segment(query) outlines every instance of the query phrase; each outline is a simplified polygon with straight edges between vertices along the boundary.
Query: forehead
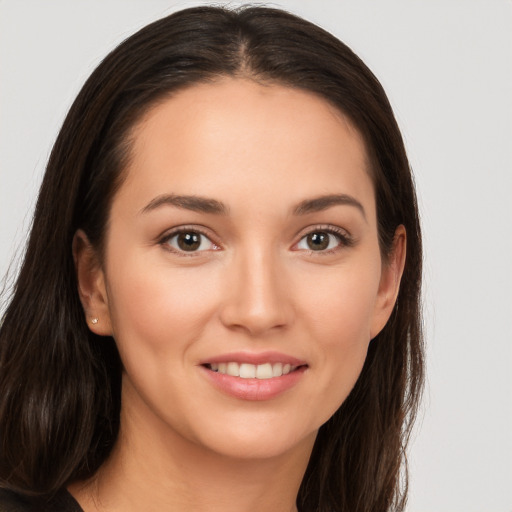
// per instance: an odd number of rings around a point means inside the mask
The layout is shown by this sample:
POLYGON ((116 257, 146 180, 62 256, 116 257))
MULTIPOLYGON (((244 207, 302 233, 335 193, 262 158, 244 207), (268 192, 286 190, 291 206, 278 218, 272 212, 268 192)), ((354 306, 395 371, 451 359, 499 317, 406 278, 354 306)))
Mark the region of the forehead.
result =
POLYGON ((225 78, 212 83, 194 85, 162 101, 151 109, 135 127, 132 134, 132 158, 127 170, 127 178, 122 188, 134 188, 139 196, 150 196, 158 193, 185 193, 216 197, 222 195, 230 202, 258 196, 257 192, 278 191, 291 201, 299 201, 306 195, 331 193, 337 188, 336 192, 364 196, 370 194, 373 200, 373 188, 368 170, 369 165, 363 140, 359 132, 344 115, 327 101, 312 93, 284 86, 262 84, 246 79, 225 78))

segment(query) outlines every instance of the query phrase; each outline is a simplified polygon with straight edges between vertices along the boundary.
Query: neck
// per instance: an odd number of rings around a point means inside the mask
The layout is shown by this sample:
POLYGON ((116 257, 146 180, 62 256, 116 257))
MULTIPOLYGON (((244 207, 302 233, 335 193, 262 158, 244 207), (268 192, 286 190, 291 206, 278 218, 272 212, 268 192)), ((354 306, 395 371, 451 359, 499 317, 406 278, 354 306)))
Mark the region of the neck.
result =
POLYGON ((86 512, 128 512, 142 510, 150 512, 168 510, 183 512, 193 510, 197 512, 254 512, 264 510, 276 512, 296 512, 296 498, 312 449, 316 433, 288 452, 271 458, 251 459, 227 457, 209 450, 168 429, 148 428, 147 417, 144 421, 124 410, 121 417, 121 429, 117 443, 110 457, 90 481, 72 484, 69 489, 86 512))

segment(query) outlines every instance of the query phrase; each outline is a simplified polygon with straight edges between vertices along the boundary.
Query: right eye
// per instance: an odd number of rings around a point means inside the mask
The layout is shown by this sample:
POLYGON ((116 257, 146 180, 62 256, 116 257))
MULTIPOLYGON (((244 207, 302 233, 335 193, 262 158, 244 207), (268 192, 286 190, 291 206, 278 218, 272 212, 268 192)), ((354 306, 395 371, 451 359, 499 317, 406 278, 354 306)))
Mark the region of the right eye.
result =
POLYGON ((340 239, 340 235, 324 230, 326 231, 315 231, 310 233, 302 238, 297 245, 297 249, 302 249, 314 251, 316 252, 332 250, 342 245, 342 241, 340 239))
POLYGON ((211 241, 206 235, 198 231, 192 230, 184 230, 172 233, 161 242, 171 247, 173 251, 192 253, 218 249, 218 246, 211 241))

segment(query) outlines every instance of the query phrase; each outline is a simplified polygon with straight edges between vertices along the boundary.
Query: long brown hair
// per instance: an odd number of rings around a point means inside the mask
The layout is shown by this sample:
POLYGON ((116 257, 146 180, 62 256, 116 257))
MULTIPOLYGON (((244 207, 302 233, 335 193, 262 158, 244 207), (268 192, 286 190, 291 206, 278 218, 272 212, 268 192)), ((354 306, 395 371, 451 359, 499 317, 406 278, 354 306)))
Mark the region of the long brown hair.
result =
POLYGON ((25 257, 0 329, 0 486, 35 497, 49 496, 72 481, 91 477, 109 455, 119 428, 121 363, 113 340, 96 337, 87 327, 78 296, 71 250, 73 234, 81 228, 101 253, 111 201, 123 178, 123 170, 130 155, 130 129, 151 106, 181 88, 221 76, 241 76, 269 83, 277 83, 314 92, 336 106, 359 129, 366 143, 376 195, 380 247, 384 259, 389 253, 396 227, 403 223, 407 232, 407 259, 397 302, 386 328, 372 341, 362 373, 346 401, 320 430, 298 497, 299 511, 340 512, 403 510, 406 493, 405 449, 420 397, 423 378, 423 358, 420 307, 420 291, 422 258, 420 229, 413 181, 401 135, 386 95, 376 77, 348 47, 321 28, 283 11, 260 7, 233 9, 201 7, 181 11, 146 26, 111 52, 88 79, 67 116, 52 151, 40 191, 25 257))

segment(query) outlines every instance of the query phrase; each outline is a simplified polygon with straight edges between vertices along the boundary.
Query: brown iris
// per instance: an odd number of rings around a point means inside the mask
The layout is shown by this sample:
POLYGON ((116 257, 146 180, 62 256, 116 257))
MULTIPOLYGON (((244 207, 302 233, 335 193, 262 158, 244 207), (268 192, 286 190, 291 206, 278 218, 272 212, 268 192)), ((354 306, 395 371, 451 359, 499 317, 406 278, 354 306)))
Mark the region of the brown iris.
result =
POLYGON ((310 249, 315 251, 322 250, 326 249, 329 245, 329 234, 326 232, 314 232, 307 235, 307 244, 310 249))
POLYGON ((178 235, 177 239, 177 243, 179 248, 184 251, 195 251, 200 247, 201 243, 201 234, 194 232, 186 232, 178 235))

